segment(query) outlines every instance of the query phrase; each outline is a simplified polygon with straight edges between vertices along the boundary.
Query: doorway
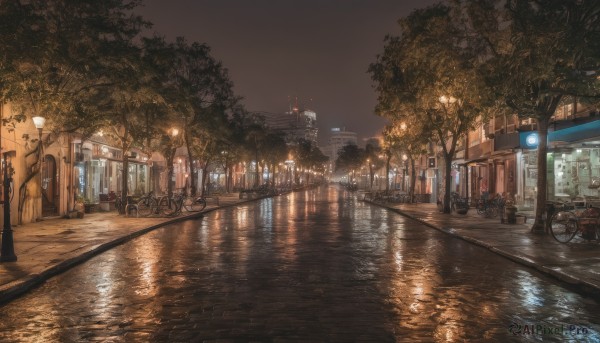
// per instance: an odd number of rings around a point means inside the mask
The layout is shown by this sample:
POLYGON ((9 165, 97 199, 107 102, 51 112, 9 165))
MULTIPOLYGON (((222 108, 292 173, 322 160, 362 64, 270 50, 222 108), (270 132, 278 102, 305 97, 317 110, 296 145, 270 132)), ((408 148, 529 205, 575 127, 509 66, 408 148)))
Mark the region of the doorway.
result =
POLYGON ((57 185, 57 167, 55 159, 52 155, 46 155, 43 160, 42 167, 42 216, 45 217, 58 215, 59 193, 57 185))

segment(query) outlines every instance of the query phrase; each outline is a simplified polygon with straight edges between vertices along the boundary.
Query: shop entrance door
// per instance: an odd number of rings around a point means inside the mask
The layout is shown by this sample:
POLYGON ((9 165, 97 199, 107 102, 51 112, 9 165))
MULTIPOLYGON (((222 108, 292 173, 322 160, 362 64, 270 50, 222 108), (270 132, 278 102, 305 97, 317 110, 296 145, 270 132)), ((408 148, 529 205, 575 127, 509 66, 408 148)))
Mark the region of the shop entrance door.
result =
POLYGON ((496 173, 495 188, 495 192, 498 194, 502 194, 506 192, 505 183, 505 165, 503 164, 496 164, 496 173))
POLYGON ((45 217, 58 215, 59 194, 57 185, 56 184, 57 174, 56 161, 52 155, 46 155, 43 160, 42 167, 42 216, 45 217))

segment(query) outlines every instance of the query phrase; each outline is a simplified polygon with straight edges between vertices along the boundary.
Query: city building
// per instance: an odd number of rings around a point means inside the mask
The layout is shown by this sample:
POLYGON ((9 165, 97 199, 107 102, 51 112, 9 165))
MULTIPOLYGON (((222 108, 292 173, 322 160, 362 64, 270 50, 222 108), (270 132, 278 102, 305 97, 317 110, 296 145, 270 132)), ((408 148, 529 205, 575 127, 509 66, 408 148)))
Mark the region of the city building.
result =
POLYGON ((354 132, 348 131, 343 127, 330 128, 328 143, 322 150, 323 154, 329 157, 329 161, 328 172, 331 176, 330 175, 331 180, 336 182, 345 180, 341 179, 346 175, 343 173, 334 173, 335 169, 335 164, 338 157, 338 153, 343 146, 351 144, 354 145, 358 145, 358 141, 357 134, 354 132))
POLYGON ((334 163, 337 158, 339 150, 344 146, 350 144, 354 145, 358 145, 358 140, 356 132, 347 131, 344 126, 341 128, 332 128, 330 131, 330 136, 328 140, 328 145, 323 149, 323 153, 331 159, 329 160, 334 163))
MULTIPOLYGON (((537 164, 539 139, 535 122, 530 119, 520 119, 515 115, 493 118, 469 133, 459 148, 452 165, 452 190, 474 199, 480 199, 484 193, 505 195, 514 198, 517 206, 523 210, 535 208, 537 188, 537 164)), ((572 200, 588 203, 598 203, 600 180, 600 118, 596 109, 573 102, 564 104, 558 108, 551 122, 548 135, 547 178, 547 200, 572 200)))
POLYGON ((308 109, 302 109, 294 106, 290 111, 283 113, 258 112, 257 114, 264 118, 266 126, 274 130, 277 130, 283 132, 287 143, 292 145, 297 143, 301 138, 312 142, 317 145, 318 132, 317 123, 317 117, 316 112, 308 109))

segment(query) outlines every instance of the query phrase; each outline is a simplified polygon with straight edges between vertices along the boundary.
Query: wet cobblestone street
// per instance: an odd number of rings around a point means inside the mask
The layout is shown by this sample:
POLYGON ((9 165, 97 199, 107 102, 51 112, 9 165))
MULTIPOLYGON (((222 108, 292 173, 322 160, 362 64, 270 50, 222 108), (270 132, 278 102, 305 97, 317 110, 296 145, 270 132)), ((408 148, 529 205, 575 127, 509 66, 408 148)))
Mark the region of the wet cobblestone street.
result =
POLYGON ((111 250, 50 280, 30 293, 0 308, 0 342, 74 342, 78 341, 149 342, 257 341, 262 342, 376 342, 551 341, 600 341, 600 306, 596 301, 572 292, 556 281, 464 241, 456 239, 382 208, 360 202, 334 187, 324 187, 311 191, 294 193, 209 213, 204 218, 167 226, 111 250))

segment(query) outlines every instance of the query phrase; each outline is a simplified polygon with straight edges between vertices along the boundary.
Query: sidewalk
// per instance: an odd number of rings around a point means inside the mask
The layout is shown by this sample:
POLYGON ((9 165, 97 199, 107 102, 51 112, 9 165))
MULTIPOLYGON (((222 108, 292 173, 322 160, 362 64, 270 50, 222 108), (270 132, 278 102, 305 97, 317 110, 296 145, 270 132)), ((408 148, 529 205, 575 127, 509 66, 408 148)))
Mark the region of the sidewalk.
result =
POLYGON ((15 253, 18 257, 16 262, 0 262, 0 303, 5 302, 17 296, 42 283, 49 278, 109 249, 167 224, 195 217, 200 217, 204 213, 215 209, 234 205, 253 200, 240 200, 237 192, 233 194, 219 197, 219 207, 213 199, 208 199, 208 207, 201 213, 186 213, 174 218, 146 218, 126 217, 115 212, 109 212, 86 214, 83 219, 50 219, 39 222, 13 226, 13 236, 15 253))
POLYGON ((534 268, 543 273, 554 277, 578 288, 596 298, 600 298, 600 247, 598 243, 575 239, 567 244, 558 243, 551 235, 540 235, 529 233, 534 219, 528 216, 526 224, 500 224, 500 217, 488 219, 478 215, 475 209, 470 209, 467 215, 454 214, 444 214, 439 212, 436 204, 393 204, 379 205, 406 216, 417 220, 431 227, 454 236, 481 246, 521 264, 534 268))

